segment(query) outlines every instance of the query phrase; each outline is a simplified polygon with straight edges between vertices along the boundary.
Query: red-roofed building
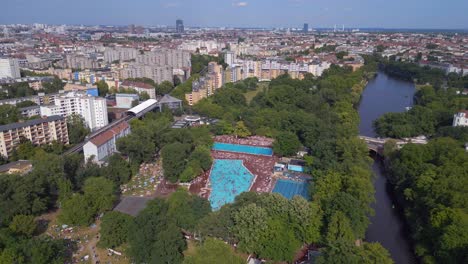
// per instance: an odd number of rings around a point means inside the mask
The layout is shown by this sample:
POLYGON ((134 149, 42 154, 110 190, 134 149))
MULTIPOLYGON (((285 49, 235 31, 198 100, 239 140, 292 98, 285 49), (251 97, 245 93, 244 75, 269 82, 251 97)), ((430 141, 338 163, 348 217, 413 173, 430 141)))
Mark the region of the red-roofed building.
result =
POLYGON ((121 85, 122 88, 128 88, 136 90, 139 93, 145 92, 149 95, 150 99, 156 99, 156 93, 155 88, 151 85, 146 83, 140 82, 136 82, 125 80, 121 85))
POLYGON ((130 128, 128 122, 123 122, 119 124, 94 137, 83 146, 83 150, 85 159, 86 162, 90 159, 97 164, 101 164, 105 162, 113 153, 117 152, 116 143, 117 139, 125 136, 131 133, 130 128))

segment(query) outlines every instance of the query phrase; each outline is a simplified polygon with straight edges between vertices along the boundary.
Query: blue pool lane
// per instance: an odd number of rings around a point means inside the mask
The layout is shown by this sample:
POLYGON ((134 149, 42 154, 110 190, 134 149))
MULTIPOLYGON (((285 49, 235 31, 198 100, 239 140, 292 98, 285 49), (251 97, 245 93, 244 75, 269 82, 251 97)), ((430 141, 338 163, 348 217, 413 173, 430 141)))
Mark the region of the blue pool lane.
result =
POLYGON ((234 202, 235 197, 244 192, 248 191, 251 184, 254 178, 253 174, 243 166, 242 160, 226 160, 216 159, 213 164, 210 176, 211 192, 209 200, 213 210, 217 210, 225 204, 234 202))
POLYGON ((273 154, 273 150, 271 148, 263 147, 258 147, 246 145, 223 143, 216 142, 213 146, 213 150, 232 152, 243 153, 257 155, 261 155, 270 156, 273 154))

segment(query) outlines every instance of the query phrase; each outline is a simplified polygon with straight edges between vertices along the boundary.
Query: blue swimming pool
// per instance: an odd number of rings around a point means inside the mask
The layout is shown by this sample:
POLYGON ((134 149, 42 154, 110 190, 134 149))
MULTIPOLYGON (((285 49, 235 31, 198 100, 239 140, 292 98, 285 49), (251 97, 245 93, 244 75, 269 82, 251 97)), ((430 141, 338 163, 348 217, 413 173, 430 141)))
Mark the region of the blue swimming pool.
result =
POLYGON ((244 153, 258 155, 265 155, 270 156, 273 154, 273 150, 270 148, 264 147, 260 147, 245 145, 236 144, 222 143, 217 142, 213 144, 213 149, 215 150, 233 152, 244 153))
POLYGON ((305 181, 297 181, 281 179, 278 179, 273 190, 274 193, 278 193, 289 199, 292 199, 295 195, 299 195, 303 197, 308 200, 310 200, 310 196, 308 190, 309 182, 305 181))
POLYGON ((210 174, 211 192, 209 200, 213 210, 217 210, 227 203, 232 203, 237 195, 248 190, 254 178, 253 174, 243 166, 242 160, 222 160, 218 159, 215 160, 210 174))

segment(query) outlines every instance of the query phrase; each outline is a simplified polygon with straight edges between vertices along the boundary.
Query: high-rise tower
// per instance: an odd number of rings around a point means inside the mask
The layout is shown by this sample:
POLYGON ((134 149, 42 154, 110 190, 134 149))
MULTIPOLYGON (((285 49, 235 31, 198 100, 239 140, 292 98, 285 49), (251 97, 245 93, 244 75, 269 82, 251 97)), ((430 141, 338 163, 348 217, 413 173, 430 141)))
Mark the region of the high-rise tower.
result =
POLYGON ((184 33, 184 27, 183 20, 179 19, 177 19, 176 22, 176 32, 179 33, 184 33))

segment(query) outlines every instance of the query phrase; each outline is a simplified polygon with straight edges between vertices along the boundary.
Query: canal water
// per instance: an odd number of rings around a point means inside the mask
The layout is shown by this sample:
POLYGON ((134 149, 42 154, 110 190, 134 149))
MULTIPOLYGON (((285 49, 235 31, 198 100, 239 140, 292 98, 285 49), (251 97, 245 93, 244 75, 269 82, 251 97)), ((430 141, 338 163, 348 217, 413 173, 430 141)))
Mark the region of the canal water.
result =
MULTIPOLYGON (((394 206, 391 189, 386 179, 380 159, 375 159, 372 168, 376 177, 374 181, 375 192, 375 202, 372 206, 375 211, 375 215, 370 218, 371 223, 366 233, 366 241, 371 242, 379 242, 389 251, 393 260, 397 264, 415 263, 415 259, 411 247, 402 217, 394 206)), ((360 123, 359 129, 360 135, 372 137, 376 136, 372 125, 373 121, 382 115, 389 112, 404 112, 405 108, 413 104, 412 99, 415 92, 415 88, 414 84, 402 81, 392 78, 380 71, 377 76, 368 83, 363 93, 359 107, 360 123)))

